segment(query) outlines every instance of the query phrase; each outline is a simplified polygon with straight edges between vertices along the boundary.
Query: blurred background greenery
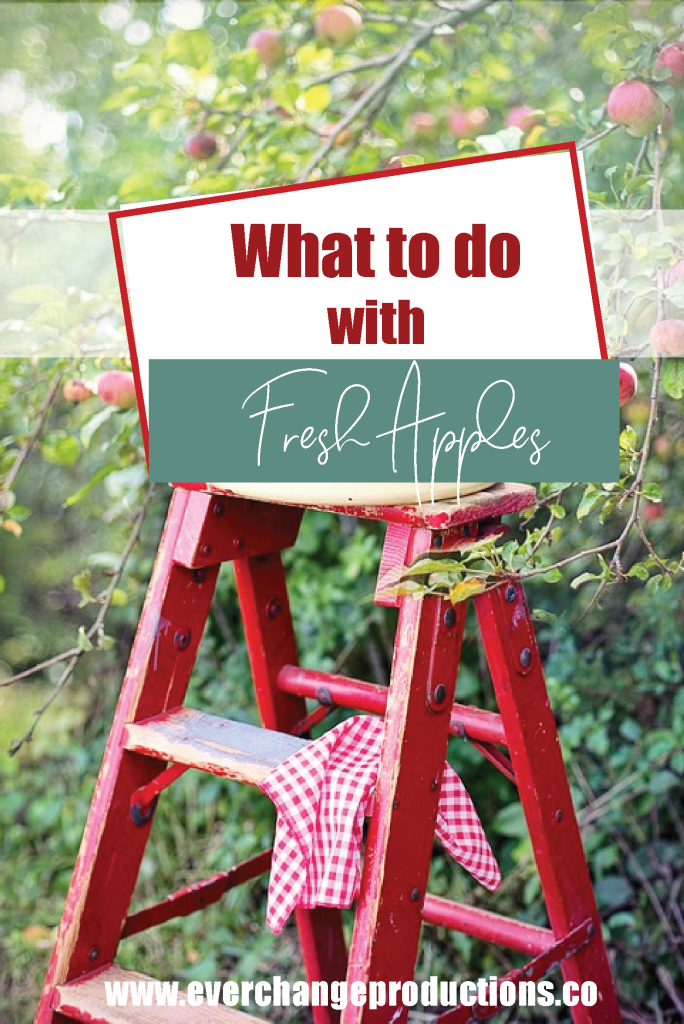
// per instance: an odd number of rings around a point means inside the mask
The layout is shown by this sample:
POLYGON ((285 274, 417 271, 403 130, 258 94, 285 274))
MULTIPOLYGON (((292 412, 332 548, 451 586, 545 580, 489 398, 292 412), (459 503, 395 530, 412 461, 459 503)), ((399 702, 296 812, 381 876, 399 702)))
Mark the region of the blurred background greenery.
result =
MULTIPOLYGON (((364 24, 356 38, 336 49, 324 44, 312 28, 325 3, 168 0, 163 3, 0 3, 0 124, 3 134, 0 247, 0 470, 6 485, 22 452, 27 456, 1 496, 0 567, 0 1020, 18 1024, 31 1020, 63 902, 169 496, 158 487, 107 616, 105 634, 81 655, 72 677, 37 724, 33 740, 10 755, 59 681, 63 661, 5 687, 2 682, 84 642, 147 491, 137 413, 63 401, 61 378, 94 377, 105 367, 124 365, 125 340, 104 211, 121 203, 288 183, 303 176, 330 176, 573 139, 583 145, 592 204, 638 211, 652 207, 657 146, 664 206, 683 206, 681 88, 654 69, 658 49, 682 34, 684 5, 665 2, 531 2, 476 4, 460 25, 439 24, 419 46, 408 47, 428 22, 459 16, 458 4, 375 0, 354 4, 364 24), (604 105, 611 87, 631 76, 650 80, 675 113, 663 142, 610 129, 604 105), (286 51, 282 62, 268 69, 247 40, 260 27, 278 28, 286 51), (485 109, 475 138, 455 138, 454 109, 485 109), (216 149, 206 160, 186 153, 188 138, 210 134, 216 149), (505 125, 513 107, 530 110, 523 129, 505 125), (409 53, 391 78, 380 79, 400 51, 409 53), (343 120, 350 132, 322 151, 343 120)), ((537 577, 530 584, 548 676, 625 1019, 641 1022, 681 1020, 684 987, 683 850, 684 711, 681 577, 657 574, 637 536, 623 554, 634 575, 607 588, 591 608, 591 588, 569 586, 590 561, 574 563, 555 586, 537 577)), ((371 604, 382 530, 309 511, 288 568, 302 663, 387 684, 394 614, 371 604)), ((252 790, 189 772, 161 801, 136 895, 138 907, 270 845, 274 818, 269 802, 252 790)), ((277 941, 264 928, 265 881, 232 892, 218 907, 122 943, 120 962, 161 977, 204 979, 302 973, 292 927, 277 941)), ((452 741, 451 758, 473 796, 503 869, 505 881, 496 897, 487 896, 436 849, 430 890, 540 923, 545 921, 532 854, 513 788, 465 742, 452 741)), ((231 570, 225 566, 190 692, 194 706, 253 722, 255 713, 231 570)), ((647 471, 660 496, 642 509, 650 538, 667 565, 681 557, 684 530, 682 401, 663 394, 647 471)), ((553 548, 540 547, 546 565, 613 538, 626 513, 602 516, 610 494, 569 487, 554 514, 553 548)), ((425 927, 418 974, 465 978, 503 972, 520 958, 442 929, 425 927)), ((458 684, 459 700, 492 704, 491 685, 471 627, 458 684)), ((636 362, 642 386, 622 412, 639 448, 647 428, 652 359, 636 362)), ((549 514, 543 509, 524 526, 535 545, 549 514)))

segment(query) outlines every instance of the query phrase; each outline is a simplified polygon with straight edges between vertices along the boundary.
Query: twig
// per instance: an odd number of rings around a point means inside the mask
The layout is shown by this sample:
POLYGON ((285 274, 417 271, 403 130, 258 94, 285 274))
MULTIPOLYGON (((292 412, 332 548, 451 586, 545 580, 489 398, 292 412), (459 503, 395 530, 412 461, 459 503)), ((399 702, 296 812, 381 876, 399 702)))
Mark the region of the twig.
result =
POLYGON ((79 648, 72 648, 35 665, 6 679, 0 680, 0 688, 9 686, 13 684, 40 672, 72 657, 78 652, 79 648))
POLYGON ((342 68, 336 70, 315 79, 306 87, 308 88, 325 84, 344 76, 363 72, 372 69, 386 66, 393 59, 393 55, 389 54, 382 57, 360 61, 355 64, 342 68))
POLYGON ((666 968, 661 965, 657 965, 656 972, 659 980, 676 1008, 684 1020, 684 1001, 678 993, 673 980, 666 968))
MULTIPOLYGON (((646 894, 661 925, 670 949, 680 969, 684 976, 684 958, 679 949, 679 944, 676 936, 672 930, 669 920, 660 900, 644 870, 622 834, 616 829, 611 827, 609 831, 622 851, 632 871, 646 894)), ((572 767, 575 776, 585 796, 590 799, 594 800, 594 794, 579 765, 575 762, 572 767)))
POLYGON ((611 125, 599 133, 586 139, 580 141, 577 145, 577 149, 580 151, 589 147, 607 136, 618 129, 619 125, 611 125))
POLYGON ((466 21, 492 4, 492 0, 477 0, 468 7, 449 15, 439 17, 430 22, 399 48, 391 59, 386 69, 378 78, 350 108, 316 151, 297 178, 297 183, 305 182, 313 171, 332 149, 338 136, 368 107, 384 92, 388 93, 398 73, 411 57, 414 51, 430 39, 436 29, 443 25, 454 26, 466 21))
POLYGON ((62 380, 63 373, 60 369, 55 376, 39 411, 33 428, 20 446, 16 457, 4 479, 0 493, 0 512, 6 511, 8 507, 9 494, 18 473, 33 447, 43 427, 62 380))
MULTIPOLYGON (((148 507, 155 491, 156 485, 151 483, 140 508, 133 521, 131 532, 107 587, 101 596, 101 603, 97 616, 85 635, 89 642, 102 634, 105 617, 109 610, 114 593, 130 555, 139 537, 148 507)), ((15 755, 23 745, 31 742, 41 718, 67 684, 81 658, 86 651, 79 647, 71 656, 59 679, 44 702, 34 713, 34 721, 23 737, 12 744, 10 754, 15 755)))

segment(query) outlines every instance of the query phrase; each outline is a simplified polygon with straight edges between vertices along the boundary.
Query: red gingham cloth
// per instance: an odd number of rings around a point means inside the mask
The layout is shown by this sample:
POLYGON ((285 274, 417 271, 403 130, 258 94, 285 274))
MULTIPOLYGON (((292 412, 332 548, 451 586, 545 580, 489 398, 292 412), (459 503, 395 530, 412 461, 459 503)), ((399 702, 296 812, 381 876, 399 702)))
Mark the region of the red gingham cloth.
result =
MULTIPOLYGON (((272 799, 278 813, 268 894, 267 925, 273 933, 279 933, 295 907, 350 907, 360 888, 362 831, 365 817, 371 815, 382 744, 384 719, 372 716, 358 716, 348 719, 286 759, 261 782, 260 789, 272 799)), ((489 890, 497 889, 502 879, 499 868, 470 797, 455 771, 446 763, 443 776, 435 832, 449 854, 489 890)))

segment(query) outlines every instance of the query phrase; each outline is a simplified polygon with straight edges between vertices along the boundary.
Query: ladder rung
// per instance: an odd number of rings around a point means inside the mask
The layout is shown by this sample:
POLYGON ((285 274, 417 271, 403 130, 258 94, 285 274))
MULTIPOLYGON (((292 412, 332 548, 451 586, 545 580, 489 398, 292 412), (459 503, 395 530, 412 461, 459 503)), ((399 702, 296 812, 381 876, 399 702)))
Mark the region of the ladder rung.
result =
POLYGON ((261 875, 270 869, 272 850, 268 849, 226 871, 185 887, 171 894, 161 901, 131 915, 126 920, 121 937, 125 938, 182 916, 187 916, 216 903, 230 890, 261 875))
POLYGON ((555 942, 554 933, 549 929, 537 926, 475 907, 427 894, 423 905, 423 920, 432 924, 439 925, 464 933, 481 940, 494 943, 529 954, 538 955, 546 952, 555 942))
MULTIPOLYGON (((285 665, 278 674, 278 687, 286 692, 318 700, 322 703, 331 702, 338 706, 356 709, 382 715, 385 711, 389 691, 387 687, 339 675, 334 675, 293 665, 285 665)), ((452 707, 451 719, 452 725, 462 724, 469 738, 506 746, 507 742, 500 714, 476 707, 454 703, 452 707)))
POLYGON ((107 1005, 105 982, 154 983, 154 979, 146 975, 126 970, 116 965, 109 965, 103 969, 71 982, 56 987, 53 1009, 72 1020, 113 1024, 167 1024, 172 1021, 176 1024, 249 1024, 263 1024, 263 1020, 223 1005, 209 1007, 205 1002, 200 1006, 180 1005, 180 999, 186 999, 186 990, 178 988, 178 1003, 175 1007, 163 1006, 140 1007, 131 1005, 124 1007, 111 1007, 107 1005))
POLYGON ((127 750, 186 765, 220 776, 255 785, 259 784, 275 767, 305 744, 304 740, 281 733, 229 720, 185 707, 180 708, 139 722, 127 724, 123 733, 123 745, 127 750))

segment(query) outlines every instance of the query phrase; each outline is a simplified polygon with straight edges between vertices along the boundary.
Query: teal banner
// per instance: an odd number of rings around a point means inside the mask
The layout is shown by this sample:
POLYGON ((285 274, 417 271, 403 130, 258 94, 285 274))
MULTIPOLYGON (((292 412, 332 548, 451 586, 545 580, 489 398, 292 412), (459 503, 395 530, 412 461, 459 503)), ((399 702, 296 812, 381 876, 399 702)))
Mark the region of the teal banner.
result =
POLYGON ((150 478, 155 481, 210 482, 266 482, 335 481, 348 482, 513 480, 528 483, 557 480, 611 482, 619 477, 619 368, 617 360, 319 360, 188 360, 151 360, 150 365, 150 478))

